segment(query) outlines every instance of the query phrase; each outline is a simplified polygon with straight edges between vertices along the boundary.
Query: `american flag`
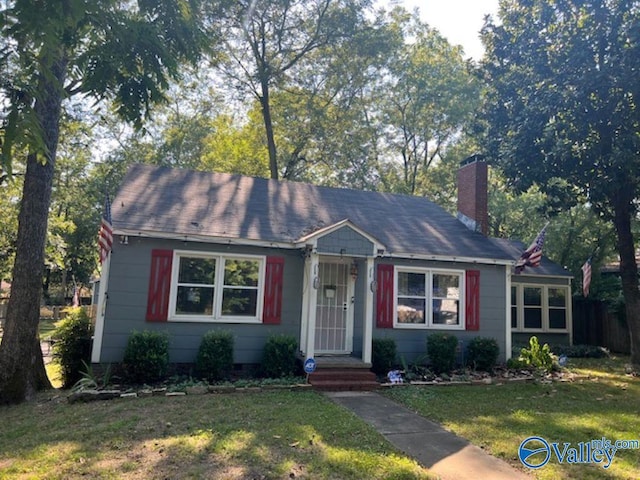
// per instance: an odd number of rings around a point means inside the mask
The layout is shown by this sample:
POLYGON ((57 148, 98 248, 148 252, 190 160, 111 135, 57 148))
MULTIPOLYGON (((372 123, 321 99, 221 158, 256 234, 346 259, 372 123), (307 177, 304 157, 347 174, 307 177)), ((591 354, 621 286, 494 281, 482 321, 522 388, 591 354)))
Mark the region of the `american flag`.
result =
POLYGON ((108 194, 105 198, 104 210, 100 226, 98 244, 99 242, 100 264, 103 264, 107 258, 111 250, 113 242, 113 238, 111 212, 111 206, 108 194))
POLYGON ((591 280, 592 272, 592 259, 593 258, 589 257, 581 268, 583 273, 583 293, 584 297, 588 297, 591 280))
POLYGON ((522 254, 516 263, 515 272, 518 274, 522 272, 526 266, 534 267, 538 267, 540 264, 542 256, 542 250, 546 233, 547 223, 530 246, 522 254))

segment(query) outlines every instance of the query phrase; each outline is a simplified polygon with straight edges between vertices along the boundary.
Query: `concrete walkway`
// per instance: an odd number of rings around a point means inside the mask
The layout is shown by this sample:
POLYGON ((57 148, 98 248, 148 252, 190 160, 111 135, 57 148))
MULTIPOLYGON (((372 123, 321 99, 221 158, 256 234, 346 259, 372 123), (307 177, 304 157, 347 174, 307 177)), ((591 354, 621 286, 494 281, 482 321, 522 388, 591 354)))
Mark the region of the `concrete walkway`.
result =
POLYGON ((397 448, 413 458, 443 480, 480 480, 485 479, 498 480, 531 479, 528 475, 512 467, 505 462, 486 453, 478 447, 444 429, 436 423, 427 420, 395 402, 379 394, 372 392, 327 392, 326 395, 338 404, 350 410, 377 430, 397 448))

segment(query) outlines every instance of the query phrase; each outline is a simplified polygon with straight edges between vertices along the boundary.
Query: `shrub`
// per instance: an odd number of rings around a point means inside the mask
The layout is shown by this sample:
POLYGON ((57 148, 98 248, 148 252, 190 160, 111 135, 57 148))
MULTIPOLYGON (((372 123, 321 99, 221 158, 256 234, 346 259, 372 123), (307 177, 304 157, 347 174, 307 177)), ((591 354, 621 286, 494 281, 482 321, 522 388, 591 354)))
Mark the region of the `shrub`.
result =
POLYGON ((474 337, 469 343, 467 347, 467 363, 476 370, 487 371, 493 370, 497 361, 499 354, 499 347, 497 341, 493 338, 474 337))
POLYGON ((231 332, 223 331, 209 331, 204 334, 196 357, 195 368, 198 376, 209 381, 221 380, 228 377, 233 367, 234 340, 231 332))
POLYGON ((554 356, 546 343, 541 347, 536 336, 531 336, 530 341, 529 348, 522 348, 519 359, 523 361, 528 366, 542 370, 548 373, 552 371, 554 367, 554 356))
POLYGON ((390 338, 377 338, 372 340, 372 371, 379 375, 386 375, 394 367, 396 360, 397 349, 395 340, 390 338))
POLYGON ((529 368, 528 364, 524 361, 517 357, 513 357, 509 359, 508 359, 506 363, 507 368, 517 370, 522 370, 529 369, 529 368))
POLYGON ((145 331, 141 332, 134 331, 129 338, 126 346, 122 365, 125 377, 129 381, 137 384, 152 383, 157 382, 165 378, 168 369, 169 359, 168 349, 169 347, 169 339, 168 334, 160 332, 145 331))
POLYGON ((53 344, 54 358, 60 364, 63 387, 68 388, 72 386, 82 377, 81 373, 85 365, 90 362, 91 354, 91 339, 93 332, 93 328, 90 318, 84 309, 80 307, 66 309, 66 317, 56 324, 56 328, 52 334, 55 341, 53 344))
POLYGON ((453 335, 446 333, 435 333, 427 336, 427 355, 430 361, 430 365, 436 374, 451 372, 455 364, 456 353, 456 349, 458 345, 458 339, 453 335))
POLYGON ((558 356, 563 355, 575 358, 603 358, 609 356, 609 353, 606 348, 592 345, 552 345, 550 348, 553 353, 558 356))
POLYGON ((285 335, 270 336, 265 345, 263 353, 262 369, 265 376, 271 378, 276 378, 294 376, 298 371, 298 361, 297 357, 298 347, 296 337, 285 335))

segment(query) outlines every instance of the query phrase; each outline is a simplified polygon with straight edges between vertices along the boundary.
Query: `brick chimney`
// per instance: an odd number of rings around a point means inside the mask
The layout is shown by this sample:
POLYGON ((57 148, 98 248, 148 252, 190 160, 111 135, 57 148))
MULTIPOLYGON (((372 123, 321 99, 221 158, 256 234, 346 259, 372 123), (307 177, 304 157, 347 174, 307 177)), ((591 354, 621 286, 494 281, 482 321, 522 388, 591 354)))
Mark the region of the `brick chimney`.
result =
POLYGON ((458 195, 457 210, 457 218, 470 229, 481 233, 486 236, 488 233, 488 168, 486 163, 481 155, 473 155, 460 163, 457 178, 458 195))

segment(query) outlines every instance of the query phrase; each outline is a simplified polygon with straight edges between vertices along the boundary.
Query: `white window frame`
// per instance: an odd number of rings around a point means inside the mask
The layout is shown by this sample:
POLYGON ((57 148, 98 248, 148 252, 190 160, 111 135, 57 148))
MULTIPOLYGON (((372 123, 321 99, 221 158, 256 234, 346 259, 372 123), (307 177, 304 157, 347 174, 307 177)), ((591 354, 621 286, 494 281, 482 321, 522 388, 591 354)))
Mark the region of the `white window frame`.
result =
MULTIPOLYGON (((569 286, 564 285, 523 283, 511 284, 516 290, 517 327, 511 329, 512 332, 535 333, 569 333, 571 293, 569 286), (525 309, 524 302, 524 288, 536 288, 541 289, 541 301, 542 317, 541 328, 524 328, 524 313, 525 309), (565 291, 565 328, 561 329, 549 327, 549 312, 551 308, 549 305, 549 289, 557 289, 565 291)), ((561 307, 551 307, 554 309, 561 309, 561 307)))
POLYGON ((466 330, 465 308, 466 302, 465 296, 466 290, 466 278, 464 270, 435 269, 414 267, 394 266, 394 328, 403 329, 420 329, 443 330, 466 330), (425 300, 425 323, 404 323, 398 322, 398 298, 399 294, 398 281, 399 273, 419 273, 425 275, 425 287, 426 291, 425 300), (455 325, 437 324, 433 322, 433 276, 438 274, 442 275, 457 276, 459 279, 459 296, 458 300, 459 310, 459 324, 455 325))
POLYGON ((266 256, 238 254, 222 254, 211 252, 176 250, 173 254, 172 270, 170 291, 168 321, 179 322, 222 323, 236 323, 261 324, 264 298, 266 256), (188 315, 176 313, 176 306, 180 261, 181 257, 190 257, 212 259, 216 261, 212 315, 188 315), (222 302, 224 287, 225 260, 241 260, 257 261, 259 270, 256 309, 256 316, 222 316, 222 302))

